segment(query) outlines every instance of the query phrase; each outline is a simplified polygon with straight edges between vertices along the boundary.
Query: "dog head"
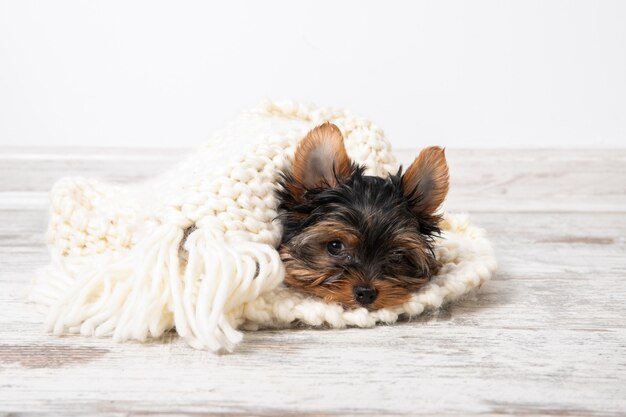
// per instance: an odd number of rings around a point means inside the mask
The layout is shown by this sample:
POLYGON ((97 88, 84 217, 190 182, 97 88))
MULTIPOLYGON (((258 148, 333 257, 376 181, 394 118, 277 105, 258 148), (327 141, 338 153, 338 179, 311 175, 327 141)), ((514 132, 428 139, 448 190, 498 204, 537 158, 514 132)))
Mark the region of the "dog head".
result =
POLYGON ((364 168, 349 159, 340 130, 334 124, 326 123, 313 129, 298 145, 292 167, 282 173, 278 188, 279 208, 279 219, 283 227, 283 236, 279 250, 286 269, 285 283, 296 290, 350 307, 383 308, 404 303, 436 273, 438 266, 433 249, 433 237, 439 234, 440 216, 436 213, 448 192, 448 170, 444 149, 437 147, 425 148, 403 174, 401 168, 397 173, 383 178, 364 175, 364 168))

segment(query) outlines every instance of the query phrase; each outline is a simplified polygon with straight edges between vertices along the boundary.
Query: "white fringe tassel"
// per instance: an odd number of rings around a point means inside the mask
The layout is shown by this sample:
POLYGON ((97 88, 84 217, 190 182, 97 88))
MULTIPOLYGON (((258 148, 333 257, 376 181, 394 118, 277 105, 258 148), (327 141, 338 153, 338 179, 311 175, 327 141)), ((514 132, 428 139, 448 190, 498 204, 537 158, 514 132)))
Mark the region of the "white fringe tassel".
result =
POLYGON ((179 249, 184 233, 180 227, 163 223, 135 247, 118 255, 106 254, 89 258, 88 265, 84 259, 55 256, 52 265, 40 272, 30 296, 32 301, 50 306, 46 321, 47 330, 54 334, 79 333, 83 335, 112 336, 117 341, 137 340, 144 341, 149 337, 158 338, 166 331, 173 328, 195 348, 207 348, 215 352, 232 350, 243 339, 233 320, 229 320, 228 312, 275 288, 283 279, 284 271, 278 253, 271 245, 234 238, 225 239, 222 232, 213 232, 211 228, 201 227, 190 234, 183 245, 189 256, 186 263, 179 260, 179 249))

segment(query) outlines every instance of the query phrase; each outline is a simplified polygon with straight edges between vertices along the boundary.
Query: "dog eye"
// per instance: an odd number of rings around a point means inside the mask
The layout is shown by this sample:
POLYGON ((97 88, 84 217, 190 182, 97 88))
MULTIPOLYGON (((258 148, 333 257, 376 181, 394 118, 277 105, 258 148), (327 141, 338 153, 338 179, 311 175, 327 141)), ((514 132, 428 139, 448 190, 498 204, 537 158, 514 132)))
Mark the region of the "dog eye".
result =
POLYGON ((335 240, 330 242, 327 244, 327 249, 329 253, 333 256, 338 256, 344 248, 344 247, 343 243, 339 240, 335 240))
POLYGON ((402 252, 398 251, 396 252, 392 252, 389 256, 389 261, 392 263, 397 264, 402 262, 404 256, 402 252))

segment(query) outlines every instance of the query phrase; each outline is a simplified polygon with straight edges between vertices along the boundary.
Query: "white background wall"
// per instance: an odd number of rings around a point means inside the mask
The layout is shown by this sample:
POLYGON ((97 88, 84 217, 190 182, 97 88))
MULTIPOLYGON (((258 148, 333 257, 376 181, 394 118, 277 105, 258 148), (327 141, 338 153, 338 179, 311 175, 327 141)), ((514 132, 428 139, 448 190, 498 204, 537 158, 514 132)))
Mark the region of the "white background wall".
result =
POLYGON ((201 142, 232 114, 265 98, 292 98, 348 108, 373 119, 383 127, 395 146, 445 145, 452 147, 626 147, 626 1, 425 1, 233 1, 209 2, 181 1, 46 1, 0 0, 0 145, 192 146, 201 142))

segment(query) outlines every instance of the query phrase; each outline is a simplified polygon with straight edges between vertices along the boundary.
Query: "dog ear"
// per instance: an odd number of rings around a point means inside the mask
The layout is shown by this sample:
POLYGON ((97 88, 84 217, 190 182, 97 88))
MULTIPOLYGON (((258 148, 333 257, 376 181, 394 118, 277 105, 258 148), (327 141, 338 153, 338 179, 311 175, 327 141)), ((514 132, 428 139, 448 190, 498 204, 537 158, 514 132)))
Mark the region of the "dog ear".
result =
POLYGON ((429 147, 422 150, 418 156, 409 167, 402 177, 402 184, 404 195, 408 199, 411 210, 417 215, 421 215, 428 216, 434 214, 446 198, 449 186, 449 174, 445 154, 445 149, 438 147, 429 147))
POLYGON ((294 179, 306 189, 311 189, 327 187, 333 187, 349 179, 354 170, 345 148, 342 134, 336 125, 327 122, 312 129, 299 144, 294 157, 293 172, 294 179))

